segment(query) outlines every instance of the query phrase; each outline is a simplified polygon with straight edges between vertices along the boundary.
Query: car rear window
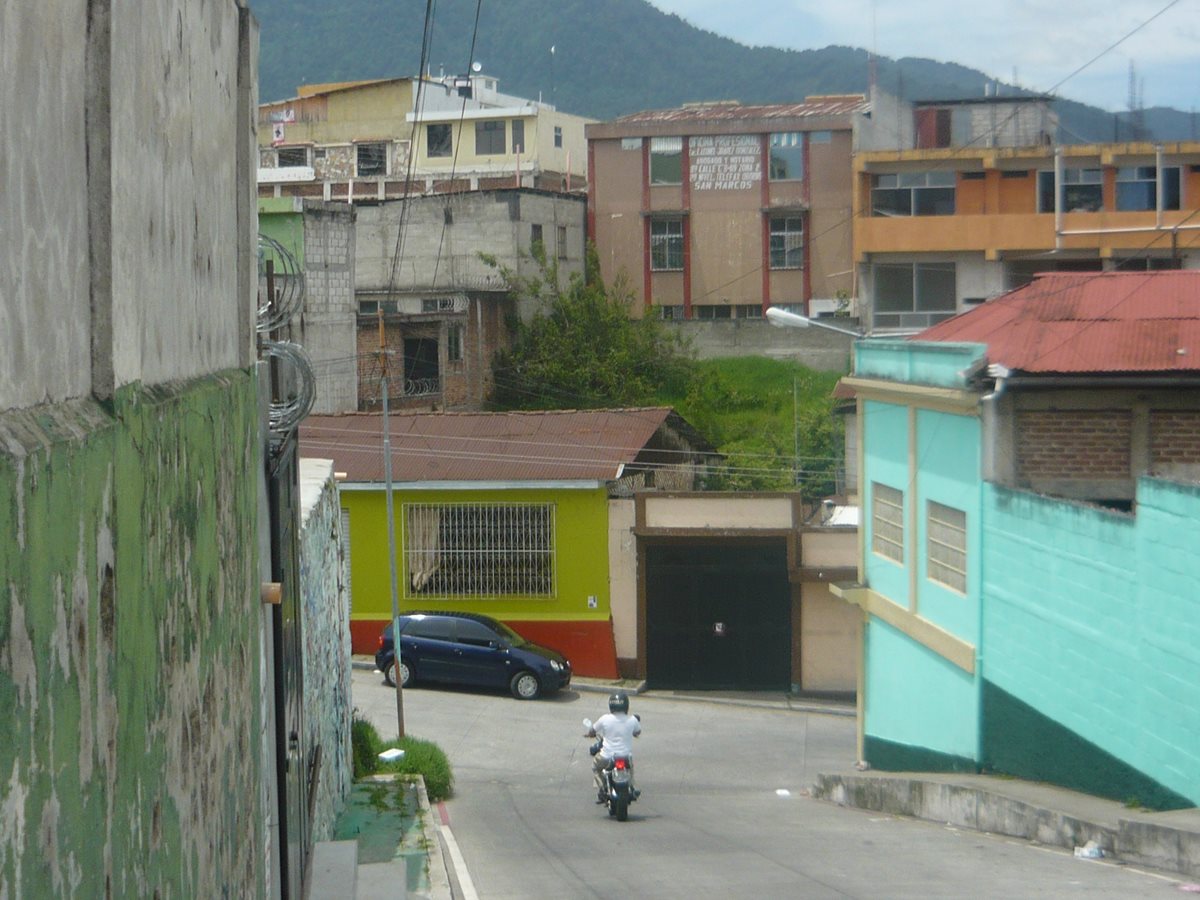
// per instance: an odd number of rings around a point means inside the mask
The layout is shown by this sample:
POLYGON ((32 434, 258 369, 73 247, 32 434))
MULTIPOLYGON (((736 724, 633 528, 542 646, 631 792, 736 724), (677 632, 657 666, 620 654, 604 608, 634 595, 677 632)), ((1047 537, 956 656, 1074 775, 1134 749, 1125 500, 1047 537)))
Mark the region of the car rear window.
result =
POLYGON ((456 620, 440 617, 424 617, 420 619, 410 619, 406 627, 401 630, 406 637, 418 637, 437 640, 452 641, 456 640, 456 620))

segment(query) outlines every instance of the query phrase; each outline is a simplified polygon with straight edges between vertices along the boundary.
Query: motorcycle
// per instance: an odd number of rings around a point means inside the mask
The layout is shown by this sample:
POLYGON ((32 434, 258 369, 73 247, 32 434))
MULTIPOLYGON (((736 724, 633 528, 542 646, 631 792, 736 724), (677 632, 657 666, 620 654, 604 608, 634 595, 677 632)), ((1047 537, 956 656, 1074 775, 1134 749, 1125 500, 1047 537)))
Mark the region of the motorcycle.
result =
MULTIPOLYGON (((633 789, 633 763, 631 755, 616 755, 608 763, 604 770, 605 792, 605 804, 609 814, 621 822, 627 821, 629 804, 636 801, 641 792, 633 789)), ((584 718, 585 737, 594 737, 593 723, 590 719, 584 718)), ((589 754, 595 756, 602 747, 603 741, 598 738, 589 748, 589 754)), ((641 716, 635 716, 640 721, 641 716)))

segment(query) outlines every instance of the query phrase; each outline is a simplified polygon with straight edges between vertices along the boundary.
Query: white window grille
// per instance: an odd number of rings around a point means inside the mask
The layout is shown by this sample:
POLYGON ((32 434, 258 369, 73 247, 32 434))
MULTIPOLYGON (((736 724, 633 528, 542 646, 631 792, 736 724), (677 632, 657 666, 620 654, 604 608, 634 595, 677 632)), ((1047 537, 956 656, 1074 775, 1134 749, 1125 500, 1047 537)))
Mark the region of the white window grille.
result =
POLYGON ((965 512, 929 500, 927 519, 927 538, 928 548, 927 577, 965 595, 967 589, 966 516, 965 512))
POLYGON ((903 492, 877 482, 872 482, 872 551, 903 565, 903 492))
POLYGON ((404 504, 403 558, 406 596, 410 598, 525 596, 553 597, 556 593, 555 542, 555 508, 553 504, 464 503, 460 504, 404 504))

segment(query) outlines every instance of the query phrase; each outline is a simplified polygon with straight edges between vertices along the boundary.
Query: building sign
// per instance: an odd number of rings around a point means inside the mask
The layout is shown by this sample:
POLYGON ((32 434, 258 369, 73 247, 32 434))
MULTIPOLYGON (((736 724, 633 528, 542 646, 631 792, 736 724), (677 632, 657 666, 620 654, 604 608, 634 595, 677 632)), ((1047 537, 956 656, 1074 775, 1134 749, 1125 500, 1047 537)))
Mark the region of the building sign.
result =
POLYGON ((755 135, 714 135, 689 138, 691 185, 693 190, 745 190, 756 186, 762 181, 762 157, 760 139, 755 135))
POLYGON ((295 123, 295 110, 291 107, 287 107, 282 109, 272 110, 269 114, 269 120, 273 123, 295 123))

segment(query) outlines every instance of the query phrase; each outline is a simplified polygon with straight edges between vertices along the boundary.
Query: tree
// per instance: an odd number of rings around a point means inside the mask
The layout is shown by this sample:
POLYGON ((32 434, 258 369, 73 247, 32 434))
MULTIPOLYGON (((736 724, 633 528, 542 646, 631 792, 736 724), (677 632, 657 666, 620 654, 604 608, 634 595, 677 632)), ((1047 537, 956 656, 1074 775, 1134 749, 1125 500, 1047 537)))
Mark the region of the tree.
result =
MULTIPOLYGON (((537 310, 529 322, 513 322, 515 338, 511 349, 497 353, 493 366, 494 382, 492 404, 499 409, 598 408, 653 405, 663 390, 685 386, 691 358, 681 339, 667 332, 656 319, 630 317, 634 296, 622 280, 609 287, 602 280, 594 247, 588 246, 584 276, 573 275, 562 289, 556 264, 548 262, 541 247, 533 248, 539 271, 528 279, 497 265, 518 305, 533 302, 537 310)), ((485 261, 496 267, 495 260, 485 257, 485 261)))

